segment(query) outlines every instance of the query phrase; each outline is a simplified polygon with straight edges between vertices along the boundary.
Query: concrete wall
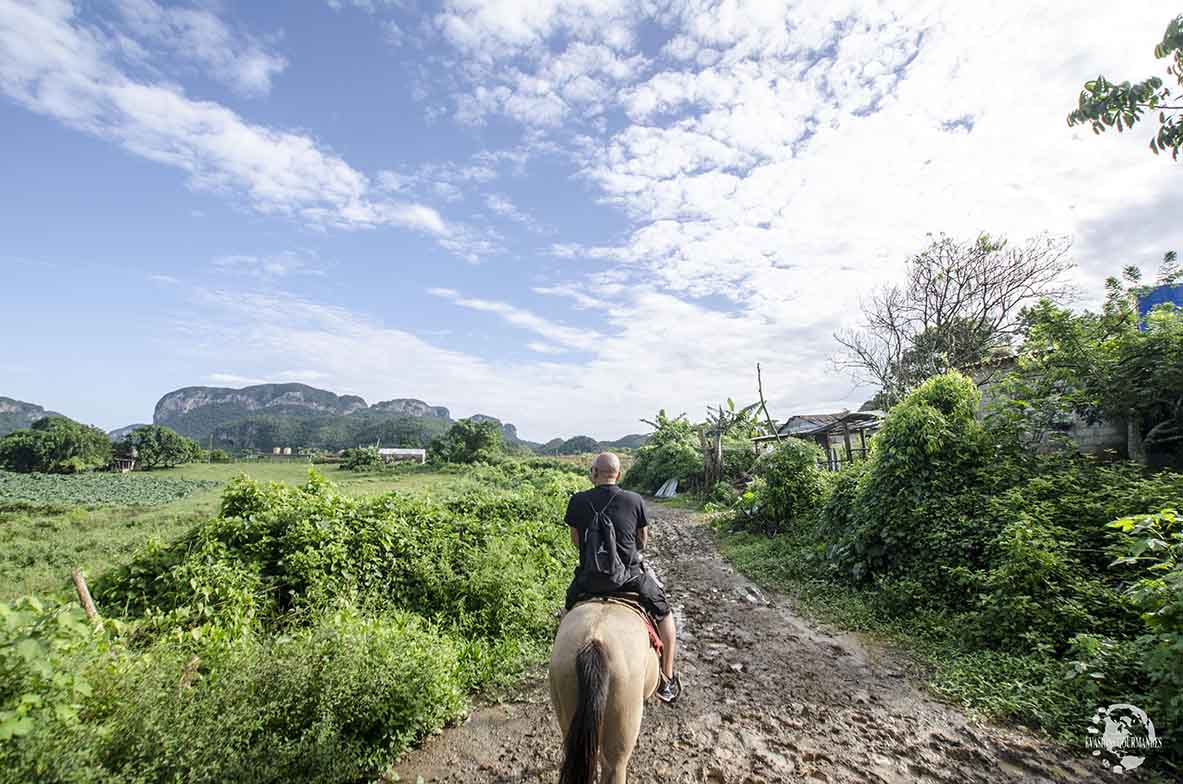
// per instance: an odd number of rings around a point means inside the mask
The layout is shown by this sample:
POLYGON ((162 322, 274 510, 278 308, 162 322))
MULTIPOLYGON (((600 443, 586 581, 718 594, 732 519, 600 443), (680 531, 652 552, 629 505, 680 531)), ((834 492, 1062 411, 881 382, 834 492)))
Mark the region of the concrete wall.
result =
MULTIPOLYGON (((1127 457, 1127 430, 1125 420, 1107 421, 1091 424, 1078 416, 1072 415, 1061 432, 1075 443, 1080 452, 1091 454, 1099 454, 1109 451, 1115 451, 1122 457, 1127 457)), ((997 385, 1003 378, 1014 370, 1014 362, 1005 362, 988 368, 974 371, 971 376, 978 385, 982 397, 978 415, 983 416, 987 407, 997 396, 997 385)), ((1047 448, 1054 448, 1054 443, 1046 442, 1047 448)))

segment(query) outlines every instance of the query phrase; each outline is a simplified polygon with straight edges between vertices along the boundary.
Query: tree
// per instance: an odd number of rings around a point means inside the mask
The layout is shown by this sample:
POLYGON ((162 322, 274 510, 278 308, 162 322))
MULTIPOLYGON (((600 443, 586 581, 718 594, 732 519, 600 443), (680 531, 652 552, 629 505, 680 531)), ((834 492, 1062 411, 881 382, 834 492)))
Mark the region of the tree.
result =
POLYGON ((428 448, 429 453, 434 461, 449 463, 491 462, 499 458, 502 452, 502 429, 496 421, 477 421, 470 419, 463 419, 456 422, 444 433, 432 440, 428 448))
MULTIPOLYGON (((1126 267, 1122 280, 1112 277, 1106 283, 1108 294, 1101 312, 1076 314, 1045 301, 1026 314, 1027 336, 1024 345, 1026 376, 1037 380, 1031 397, 1036 400, 1050 400, 1090 421, 1125 420, 1129 428, 1128 449, 1130 458, 1145 461, 1146 452, 1179 454, 1183 447, 1183 311, 1168 305, 1158 307, 1140 324, 1136 300, 1151 287, 1141 286, 1141 273, 1136 267, 1126 267)), ((1173 252, 1165 255, 1158 283, 1167 285, 1179 279, 1173 252)))
POLYGON ((695 429, 683 414, 669 418, 664 409, 659 411, 654 420, 640 420, 653 427, 654 431, 644 445, 637 449, 635 459, 622 484, 626 487, 649 493, 655 492, 667 479, 688 480, 700 480, 702 476, 703 460, 695 429))
MULTIPOLYGON (((1102 75, 1086 83, 1078 98, 1078 107, 1067 116, 1069 126, 1088 123, 1097 135, 1115 127, 1121 133, 1144 120, 1144 113, 1158 111, 1159 129, 1148 145, 1155 154, 1168 150, 1177 161, 1183 142, 1183 105, 1167 103, 1172 95, 1160 77, 1151 77, 1134 84, 1128 81, 1116 85, 1102 75)), ((1171 58, 1173 62, 1166 71, 1183 88, 1183 14, 1168 24, 1161 42, 1154 47, 1155 58, 1171 58)))
POLYGON ((1007 350, 1021 330, 1021 310, 1045 298, 1055 299, 1067 295, 1067 287, 1061 284, 1062 275, 1073 265, 1068 258, 1069 240, 1041 234, 1014 248, 1004 239, 996 240, 984 234, 966 243, 942 235, 907 262, 904 284, 887 284, 862 305, 864 320, 861 328, 836 333, 834 337, 846 350, 834 360, 860 380, 877 384, 883 393, 879 401, 890 406, 928 378, 977 362, 995 352, 1007 350))
POLYGON ((137 459, 144 468, 169 467, 193 461, 200 453, 200 447, 195 441, 179 434, 170 428, 158 425, 147 425, 131 432, 121 443, 120 447, 129 450, 134 448, 137 459))
POLYGON ((382 461, 377 447, 356 447, 343 450, 341 468, 346 470, 362 471, 382 467, 382 461))
POLYGON ((111 456, 111 444, 105 433, 100 429, 82 424, 61 416, 49 416, 36 421, 28 429, 16 431, 0 440, 0 465, 12 471, 33 472, 72 473, 105 465, 111 456))
POLYGON ((713 409, 708 407, 707 420, 700 431, 701 443, 704 459, 704 488, 711 488, 723 478, 725 472, 723 442, 729 436, 747 439, 758 429, 758 422, 755 411, 762 408, 761 400, 737 410, 733 399, 727 398, 726 409, 721 405, 713 409))

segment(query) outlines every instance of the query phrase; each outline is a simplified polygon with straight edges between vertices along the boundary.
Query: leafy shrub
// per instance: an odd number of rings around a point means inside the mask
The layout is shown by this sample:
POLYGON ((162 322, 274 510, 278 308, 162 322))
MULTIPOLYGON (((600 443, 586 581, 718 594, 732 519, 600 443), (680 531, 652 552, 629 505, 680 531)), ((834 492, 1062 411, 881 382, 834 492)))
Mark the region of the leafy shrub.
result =
POLYGON ((725 481, 720 481, 714 485, 710 492, 705 499, 706 503, 712 504, 717 507, 724 508, 729 508, 738 500, 741 494, 734 486, 725 481))
POLYGON ((378 597, 450 627, 485 636, 540 635, 550 628, 546 607, 553 607, 564 586, 569 543, 561 524, 569 481, 543 475, 513 491, 479 488, 441 502, 396 493, 362 500, 344 496, 313 471, 307 484, 295 489, 281 484, 264 485, 244 477, 234 481, 224 493, 220 515, 172 546, 146 554, 95 583, 102 601, 169 628, 261 622, 273 625, 290 610, 312 608, 340 596, 378 597))
POLYGON ((663 483, 673 477, 681 482, 699 480, 700 485, 703 472, 703 457, 697 434, 684 418, 669 418, 663 410, 659 412, 655 420, 656 430, 645 444, 637 449, 635 461, 625 476, 621 485, 645 493, 655 493, 663 483))
POLYGON ((232 645, 204 649, 196 663, 192 647, 166 639, 151 649, 150 656, 131 658, 107 680, 103 721, 113 730, 98 750, 105 766, 127 779, 147 781, 355 781, 373 777, 414 740, 438 729, 465 710, 459 644, 410 614, 395 611, 371 616, 348 604, 323 613, 295 633, 270 639, 251 636, 232 645))
POLYGON ((758 456, 749 439, 740 439, 723 441, 723 476, 726 481, 736 482, 749 477, 753 473, 758 456))
POLYGON ((1163 735, 1174 738, 1183 728, 1183 518, 1175 509, 1165 509, 1155 514, 1119 519, 1110 525, 1129 536, 1113 566, 1142 567, 1126 591, 1126 596, 1145 624, 1145 632, 1138 640, 1141 645, 1141 664, 1147 680, 1156 722, 1160 716, 1166 725, 1163 735))
POLYGON ((340 467, 343 470, 363 471, 381 467, 383 463, 377 449, 373 447, 355 447, 344 450, 340 467))
POLYGON ((907 572, 938 596, 960 596, 961 587, 948 570, 954 565, 977 563, 981 553, 997 532, 998 520, 984 513, 988 498, 980 482, 989 449, 981 426, 974 417, 980 395, 972 381, 957 372, 930 378, 893 408, 873 442, 872 452, 858 486, 847 547, 841 549, 843 567, 856 577, 907 572))
POLYGON ((836 539, 853 530, 855 523, 856 507, 860 482, 866 470, 866 461, 858 461, 839 471, 831 482, 830 492, 821 509, 819 518, 822 532, 828 537, 836 539))
POLYGON ((755 472, 765 480, 764 501, 764 515, 781 524, 815 513, 823 501, 827 490, 826 472, 817 464, 823 457, 821 450, 811 442, 794 438, 787 438, 776 448, 760 457, 755 466, 755 472))
POLYGON ((503 458, 504 450, 502 430, 499 423, 489 420, 477 420, 469 418, 457 421, 444 433, 433 439, 427 448, 429 457, 433 462, 466 464, 482 462, 494 462, 503 458))
POLYGON ((93 685, 84 672, 87 663, 101 657, 103 649, 101 637, 85 620, 82 610, 76 606, 44 606, 36 599, 28 597, 11 604, 0 603, 0 772, 0 780, 32 781, 86 774, 95 765, 89 753, 73 742, 81 729, 83 704, 93 694, 93 685), (54 747, 54 754, 43 753, 44 747, 54 747))

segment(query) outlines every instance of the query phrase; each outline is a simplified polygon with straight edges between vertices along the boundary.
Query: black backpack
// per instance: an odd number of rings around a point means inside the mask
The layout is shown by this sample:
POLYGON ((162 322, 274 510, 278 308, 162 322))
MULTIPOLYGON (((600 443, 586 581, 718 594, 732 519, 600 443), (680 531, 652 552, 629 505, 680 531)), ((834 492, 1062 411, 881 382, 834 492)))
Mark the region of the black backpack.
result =
POLYGON ((584 531, 580 551, 580 583, 585 590, 595 593, 609 592, 618 589, 628 581, 629 577, 627 566, 621 558, 617 547, 616 530, 614 523, 607 513, 618 494, 614 494, 602 510, 598 510, 588 501, 594 515, 584 531))

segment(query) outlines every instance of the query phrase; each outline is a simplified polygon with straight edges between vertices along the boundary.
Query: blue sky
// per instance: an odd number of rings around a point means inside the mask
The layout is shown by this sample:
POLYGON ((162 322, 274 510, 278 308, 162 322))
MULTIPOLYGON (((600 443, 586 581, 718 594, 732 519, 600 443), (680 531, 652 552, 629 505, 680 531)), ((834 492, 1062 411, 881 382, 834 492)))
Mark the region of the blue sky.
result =
POLYGON ((728 396, 750 399, 759 360, 776 414, 857 406, 871 391, 832 368, 833 332, 856 321, 858 298, 897 274, 931 231, 969 237, 986 230, 1018 240, 1042 231, 1071 236, 1085 300, 1103 277, 1129 262, 1151 266, 1166 248, 1182 246, 1180 165, 1148 155, 1145 132, 1099 138, 1063 122, 1081 82, 1099 72, 1138 79, 1165 71, 1151 52, 1173 10, 1159 4, 1040 3, 839 2, 591 0, 332 0, 285 4, 135 0, 0 0, 0 165, 6 187, 0 189, 0 391, 109 428, 149 418, 156 399, 177 386, 295 380, 376 400, 414 396, 464 415, 483 411, 514 422, 526 438, 631 433, 660 406, 694 414, 728 396))

